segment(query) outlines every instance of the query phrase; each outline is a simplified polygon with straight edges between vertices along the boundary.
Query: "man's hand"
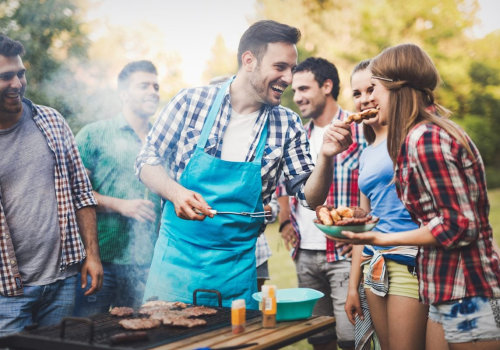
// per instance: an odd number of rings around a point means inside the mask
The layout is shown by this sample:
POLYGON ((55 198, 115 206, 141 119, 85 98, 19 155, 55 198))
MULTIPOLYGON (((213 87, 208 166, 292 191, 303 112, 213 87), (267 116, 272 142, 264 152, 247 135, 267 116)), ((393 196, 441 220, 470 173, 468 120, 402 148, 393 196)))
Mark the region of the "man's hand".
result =
POLYGON ((129 200, 120 200, 120 206, 119 211, 121 215, 132 218, 140 222, 144 222, 149 221, 154 222, 156 218, 156 214, 154 210, 154 203, 148 200, 140 199, 133 199, 129 200))
POLYGON ((298 243, 297 239, 297 235, 292 224, 288 223, 282 228, 281 232, 280 232, 285 244, 286 249, 289 250, 296 247, 298 243))
POLYGON ((86 291, 84 295, 88 295, 96 292, 102 287, 103 279, 103 270, 100 258, 96 227, 96 219, 95 208, 90 206, 81 208, 76 211, 76 216, 80 233, 85 249, 87 256, 82 265, 81 274, 82 289, 87 288, 87 278, 89 275, 92 279, 91 288, 86 291))
POLYGON ((91 287, 83 294, 86 296, 94 293, 101 289, 103 282, 103 269, 99 258, 96 258, 92 256, 87 256, 82 266, 81 273, 81 286, 84 290, 87 286, 88 275, 91 279, 91 287))
POLYGON ((350 258, 352 255, 352 249, 353 245, 349 243, 336 241, 335 246, 337 248, 343 248, 341 252, 340 253, 341 255, 347 257, 345 258, 350 258))
POLYGON ((327 127, 324 136, 322 150, 322 154, 327 157, 332 157, 348 149, 348 147, 353 143, 350 125, 344 123, 340 121, 336 121, 327 127))
POLYGON ((210 212, 211 207, 209 206, 201 195, 193 191, 187 189, 182 186, 178 185, 173 196, 172 195, 173 202, 177 216, 184 219, 193 220, 204 220, 207 215, 212 218, 214 214, 210 212))

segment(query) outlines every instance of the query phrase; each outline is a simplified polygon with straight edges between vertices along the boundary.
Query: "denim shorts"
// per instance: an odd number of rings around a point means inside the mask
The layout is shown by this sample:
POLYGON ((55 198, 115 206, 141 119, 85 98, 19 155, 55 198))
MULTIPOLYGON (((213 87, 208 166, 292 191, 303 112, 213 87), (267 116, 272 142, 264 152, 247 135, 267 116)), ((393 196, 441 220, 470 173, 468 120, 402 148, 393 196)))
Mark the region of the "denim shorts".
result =
POLYGON ((500 340, 500 299, 492 299, 484 297, 469 297, 441 304, 431 305, 429 309, 429 318, 433 321, 441 324, 445 334, 445 339, 450 343, 460 343, 477 341, 500 340))

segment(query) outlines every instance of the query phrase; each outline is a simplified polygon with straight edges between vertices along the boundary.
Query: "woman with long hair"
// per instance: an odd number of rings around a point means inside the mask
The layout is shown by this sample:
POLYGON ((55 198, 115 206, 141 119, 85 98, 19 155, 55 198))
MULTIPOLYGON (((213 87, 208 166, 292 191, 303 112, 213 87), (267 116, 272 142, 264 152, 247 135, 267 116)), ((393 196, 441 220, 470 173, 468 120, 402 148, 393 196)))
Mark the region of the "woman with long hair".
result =
MULTIPOLYGON (((355 325, 355 316, 366 316, 361 309, 361 303, 366 299, 374 328, 382 350, 393 349, 419 350, 425 348, 425 335, 428 307, 419 302, 418 281, 414 273, 417 250, 416 246, 383 247, 374 245, 354 245, 348 293, 345 308, 351 322, 355 325), (358 290, 364 268, 363 289, 358 290), (377 271, 383 271, 379 276, 377 271)), ((394 167, 387 151, 387 138, 388 126, 381 124, 379 116, 363 121, 364 134, 369 144, 360 157, 359 182, 361 207, 380 219, 376 228, 377 232, 386 233, 417 229, 418 227, 411 219, 410 215, 398 197, 394 183, 394 167)), ((370 97, 373 90, 371 79, 371 72, 368 67, 370 60, 361 61, 355 68, 351 76, 351 84, 356 112, 376 107, 370 97)), ((367 319, 362 322, 357 321, 356 333, 360 342, 367 344, 367 340, 357 329, 372 329, 371 325, 365 326, 367 319)))
POLYGON ((429 316, 435 327, 428 327, 427 340, 442 328, 450 349, 500 349, 500 274, 499 257, 493 250, 492 230, 488 220, 489 208, 484 167, 479 151, 466 133, 458 126, 447 118, 449 113, 435 102, 434 91, 440 80, 438 72, 429 56, 415 44, 403 44, 386 49, 373 60, 370 66, 373 89, 371 97, 373 104, 379 108, 379 122, 388 125, 387 148, 395 168, 395 182, 399 197, 410 213, 414 221, 419 223, 419 228, 394 234, 385 234, 378 232, 355 233, 343 232, 351 243, 383 246, 408 245, 419 245, 416 270, 418 276, 420 300, 430 305, 429 316))

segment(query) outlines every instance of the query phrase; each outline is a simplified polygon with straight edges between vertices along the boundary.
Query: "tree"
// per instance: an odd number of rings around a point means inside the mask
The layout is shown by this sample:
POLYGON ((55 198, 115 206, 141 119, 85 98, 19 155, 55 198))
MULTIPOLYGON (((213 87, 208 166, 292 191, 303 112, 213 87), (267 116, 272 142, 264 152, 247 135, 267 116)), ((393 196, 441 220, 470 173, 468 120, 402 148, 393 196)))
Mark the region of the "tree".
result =
MULTIPOLYGON (((23 61, 27 69, 28 86, 27 97, 33 100, 37 103, 50 105, 61 111, 64 115, 71 118, 74 113, 73 107, 67 104, 61 96, 52 95, 53 74, 66 70, 70 61, 85 59, 89 41, 87 35, 87 28, 83 20, 87 2, 80 0, 27 0, 23 1, 11 0, 3 0, 0 4, 0 24, 1 32, 14 39, 22 42, 26 51, 23 61)), ((64 85, 66 82, 54 82, 64 85)))
POLYGON ((232 51, 228 49, 222 36, 223 35, 218 35, 215 40, 215 41, 211 50, 211 56, 206 64, 206 68, 203 74, 203 78, 208 82, 209 82, 214 78, 227 76, 235 74, 238 68, 237 65, 237 53, 232 51))
POLYGON ((497 150, 500 149, 499 127, 500 123, 500 90, 499 85, 500 75, 500 33, 493 33, 483 39, 474 39, 469 36, 469 31, 477 21, 476 15, 478 8, 478 0, 430 0, 414 1, 384 0, 376 1, 364 0, 340 2, 331 0, 258 0, 258 17, 273 19, 296 26, 302 31, 302 38, 298 46, 301 60, 311 55, 327 58, 337 66, 341 81, 341 94, 338 101, 345 107, 352 108, 349 84, 350 72, 356 63, 363 59, 374 57, 386 47, 406 42, 413 42, 423 47, 433 59, 441 75, 442 84, 437 91, 437 101, 452 110, 454 119, 468 131, 480 150, 487 165, 500 166, 500 157, 497 150))

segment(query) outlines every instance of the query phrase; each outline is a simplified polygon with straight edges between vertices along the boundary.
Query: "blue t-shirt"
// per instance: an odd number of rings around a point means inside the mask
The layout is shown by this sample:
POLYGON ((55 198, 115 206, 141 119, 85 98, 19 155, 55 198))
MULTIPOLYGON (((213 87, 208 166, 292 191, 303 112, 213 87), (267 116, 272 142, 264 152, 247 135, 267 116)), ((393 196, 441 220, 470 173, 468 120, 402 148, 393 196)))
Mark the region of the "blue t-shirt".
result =
MULTIPOLYGON (((395 184, 393 180, 394 176, 394 167, 387 150, 387 140, 385 140, 377 145, 371 145, 364 150, 360 157, 360 163, 358 184, 361 192, 370 200, 371 208, 371 214, 379 218, 379 222, 373 230, 385 233, 396 233, 416 229, 420 226, 413 222, 408 212, 397 195, 395 184)), ((405 257, 393 255, 387 255, 386 257, 405 264, 414 266, 414 259, 411 261, 405 257)), ((378 250, 391 248, 387 247, 372 246, 378 250)))

